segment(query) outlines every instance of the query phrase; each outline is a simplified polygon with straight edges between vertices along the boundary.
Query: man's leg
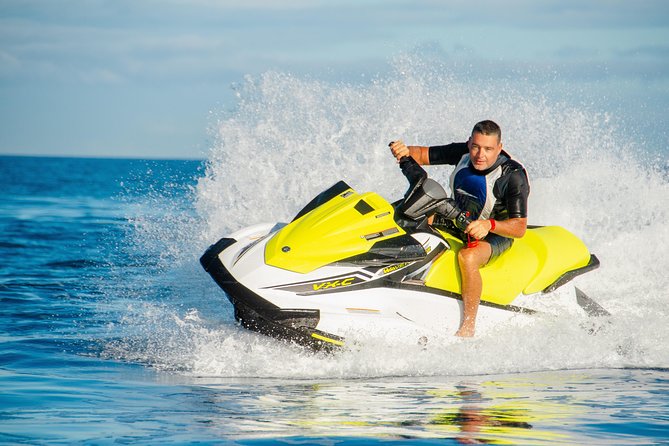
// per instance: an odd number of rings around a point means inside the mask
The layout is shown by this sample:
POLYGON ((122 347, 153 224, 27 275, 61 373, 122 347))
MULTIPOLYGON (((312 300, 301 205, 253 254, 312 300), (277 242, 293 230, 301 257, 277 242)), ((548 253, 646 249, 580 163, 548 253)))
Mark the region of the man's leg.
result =
POLYGON ((487 242, 483 241, 479 241, 477 246, 461 249, 458 254, 458 258, 461 274, 463 306, 463 315, 460 327, 455 336, 466 337, 472 337, 475 332, 475 324, 482 291, 482 281, 479 269, 488 262, 492 254, 492 246, 487 242))

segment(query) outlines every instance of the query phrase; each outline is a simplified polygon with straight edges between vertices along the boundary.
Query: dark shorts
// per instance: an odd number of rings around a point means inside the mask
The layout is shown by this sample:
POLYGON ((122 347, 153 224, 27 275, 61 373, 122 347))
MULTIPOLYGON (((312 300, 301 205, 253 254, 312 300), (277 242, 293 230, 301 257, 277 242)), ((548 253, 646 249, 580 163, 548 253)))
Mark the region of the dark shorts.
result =
POLYGON ((504 237, 493 233, 489 233, 484 240, 490 244, 492 249, 492 253, 490 258, 487 263, 488 265, 492 262, 504 252, 509 249, 512 245, 514 240, 511 238, 504 237))

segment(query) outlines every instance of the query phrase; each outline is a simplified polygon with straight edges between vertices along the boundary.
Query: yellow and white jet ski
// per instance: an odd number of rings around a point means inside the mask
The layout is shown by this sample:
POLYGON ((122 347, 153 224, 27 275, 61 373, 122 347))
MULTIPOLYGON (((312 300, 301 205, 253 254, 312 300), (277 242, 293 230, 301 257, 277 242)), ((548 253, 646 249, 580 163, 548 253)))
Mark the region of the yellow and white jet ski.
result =
MULTIPOLYGON (((290 223, 268 223, 245 228, 222 239, 207 249, 200 260, 203 267, 224 291, 234 307, 235 318, 245 328, 317 349, 343 346, 346 341, 370 334, 376 336, 401 331, 429 337, 431 333, 454 333, 459 326, 462 313, 461 285, 457 254, 465 243, 447 227, 427 224, 428 217, 447 202, 447 194, 439 184, 425 176, 410 178, 411 186, 404 199, 392 204, 375 192, 358 193, 342 180, 317 196, 300 211, 290 223)), ((517 239, 509 250, 481 270, 484 285, 477 320, 477 333, 519 314, 531 315, 536 310, 514 303, 519 296, 552 291, 579 275, 598 267, 600 262, 574 234, 559 226, 529 227, 524 237, 517 239)), ((577 290, 578 303, 591 315, 607 314, 599 305, 577 290)))

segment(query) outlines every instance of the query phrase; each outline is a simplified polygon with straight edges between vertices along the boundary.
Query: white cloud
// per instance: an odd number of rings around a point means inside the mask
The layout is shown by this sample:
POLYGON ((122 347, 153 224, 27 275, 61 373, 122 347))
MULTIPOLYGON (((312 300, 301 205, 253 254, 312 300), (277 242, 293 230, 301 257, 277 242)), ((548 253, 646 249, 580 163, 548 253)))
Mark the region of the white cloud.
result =
POLYGON ((469 48, 469 53, 479 57, 544 62, 547 58, 583 60, 585 55, 598 55, 600 60, 615 57, 617 53, 633 46, 651 46, 659 39, 669 39, 665 3, 657 0, 630 2, 620 0, 558 1, 511 0, 502 4, 493 0, 454 0, 445 5, 443 1, 353 1, 333 3, 329 1, 295 0, 277 2, 272 0, 224 1, 212 0, 78 1, 65 3, 9 0, 0 5, 0 50, 7 65, 0 72, 8 80, 13 74, 16 79, 96 79, 95 73, 107 73, 99 81, 129 82, 159 79, 175 82, 218 77, 224 72, 253 73, 273 68, 285 69, 294 66, 317 69, 326 65, 387 58, 398 52, 435 41, 445 48, 469 48), (645 25, 656 31, 628 32, 629 27, 645 25))
MULTIPOLYGON (((351 0, 333 2, 329 0, 76 0, 65 2, 38 0, 1 0, 0 5, 0 88, 0 101, 17 103, 29 110, 34 99, 20 93, 31 91, 57 91, 64 86, 76 92, 79 84, 103 92, 115 88, 131 91, 158 90, 167 95, 180 91, 192 92, 192 109, 211 103, 209 95, 219 97, 233 81, 241 81, 246 74, 256 75, 271 69, 344 80, 377 74, 402 52, 413 52, 424 58, 475 67, 469 74, 481 79, 529 74, 538 82, 601 83, 599 91, 614 90, 618 78, 643 86, 650 78, 660 93, 669 80, 669 2, 658 0, 627 1, 619 0, 510 0, 502 3, 497 0, 351 0)), ((180 97, 173 100, 184 102, 191 99, 180 97)), ((156 107, 147 100, 145 108, 156 107)), ((157 120, 163 111, 155 110, 157 120)))

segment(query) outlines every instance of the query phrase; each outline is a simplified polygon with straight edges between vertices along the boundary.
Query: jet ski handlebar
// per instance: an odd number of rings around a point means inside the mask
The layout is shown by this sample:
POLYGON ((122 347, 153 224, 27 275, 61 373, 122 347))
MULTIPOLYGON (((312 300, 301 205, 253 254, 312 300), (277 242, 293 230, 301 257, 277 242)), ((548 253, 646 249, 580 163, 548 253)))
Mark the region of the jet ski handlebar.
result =
POLYGON ((421 220, 435 214, 449 220, 454 220, 457 227, 464 229, 471 221, 466 213, 461 211, 456 205, 453 199, 449 198, 447 193, 438 182, 428 177, 427 173, 411 156, 403 156, 399 162, 401 170, 409 182, 409 187, 403 198, 396 209, 410 219, 416 221, 421 220))

